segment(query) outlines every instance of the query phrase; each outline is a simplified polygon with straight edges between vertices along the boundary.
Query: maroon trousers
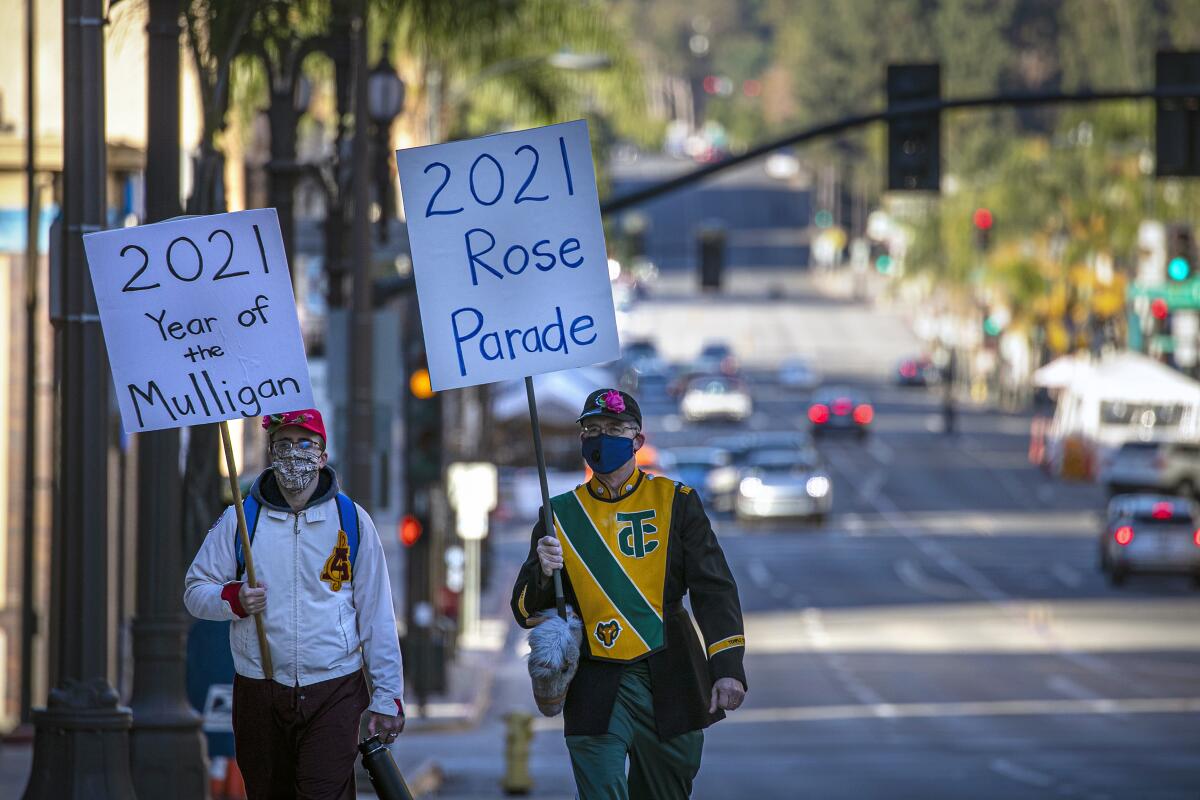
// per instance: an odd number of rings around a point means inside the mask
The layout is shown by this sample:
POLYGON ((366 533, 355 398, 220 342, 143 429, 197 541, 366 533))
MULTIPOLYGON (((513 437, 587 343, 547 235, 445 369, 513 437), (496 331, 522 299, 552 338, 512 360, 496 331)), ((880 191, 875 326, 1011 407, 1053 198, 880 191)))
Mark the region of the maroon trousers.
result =
POLYGON ((237 762, 243 776, 249 800, 351 800, 355 798, 354 774, 360 718, 370 703, 364 677, 360 670, 346 676, 301 687, 288 687, 271 680, 234 676, 233 721, 237 762))

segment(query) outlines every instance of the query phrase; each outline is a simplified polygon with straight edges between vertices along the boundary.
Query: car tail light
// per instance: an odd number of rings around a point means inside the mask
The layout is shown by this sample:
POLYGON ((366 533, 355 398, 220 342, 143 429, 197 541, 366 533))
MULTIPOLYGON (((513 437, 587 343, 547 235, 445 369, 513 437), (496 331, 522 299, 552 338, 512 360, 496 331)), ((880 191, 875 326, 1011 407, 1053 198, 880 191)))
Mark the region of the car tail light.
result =
POLYGON ((1114 538, 1117 543, 1123 546, 1127 546, 1134 538, 1134 529, 1130 526, 1126 525, 1120 527, 1115 531, 1114 538))
POLYGON ((844 416, 850 413, 853 408, 853 404, 851 400, 847 398, 838 398, 833 405, 833 413, 839 416, 844 416))
POLYGON ((903 377, 912 378, 916 376, 917 372, 917 366, 912 362, 906 362, 900 367, 900 372, 903 377))
POLYGON ((863 404, 854 409, 853 418, 856 423, 862 425, 868 425, 873 419, 874 414, 872 406, 868 404, 863 404))
POLYGON ((1194 533, 1193 537, 1193 541, 1196 546, 1200 548, 1200 529, 1197 529, 1194 533))
POLYGON ((830 415, 829 408, 823 404, 815 404, 809 407, 808 415, 811 422, 815 424, 823 424, 828 421, 830 415))
POLYGON ((1153 505, 1151 513, 1152 518, 1158 520, 1166 520, 1171 519, 1173 515, 1173 511, 1171 503, 1167 502, 1158 502, 1153 505))

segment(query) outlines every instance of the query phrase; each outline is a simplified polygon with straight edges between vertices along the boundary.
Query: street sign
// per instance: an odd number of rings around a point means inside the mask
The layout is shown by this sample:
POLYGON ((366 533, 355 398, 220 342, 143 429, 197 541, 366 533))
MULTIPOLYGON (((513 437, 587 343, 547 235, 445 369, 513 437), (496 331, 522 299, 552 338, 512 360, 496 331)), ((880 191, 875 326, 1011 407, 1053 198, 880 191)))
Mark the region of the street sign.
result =
POLYGON ((576 121, 534 129, 397 151, 397 162, 407 220, 431 386, 435 391, 499 381, 608 361, 620 356, 605 244, 586 121, 576 121))
POLYGON ((189 218, 86 235, 84 241, 125 433, 188 426, 312 407, 313 398, 287 262, 274 208, 189 218))
POLYGON ((472 463, 452 463, 447 470, 448 498, 457 515, 457 532, 462 539, 470 541, 484 539, 488 532, 487 518, 490 511, 495 508, 497 500, 497 472, 495 464, 484 462, 472 463))
POLYGON ((1129 290, 1129 297, 1134 300, 1143 297, 1151 299, 1163 299, 1171 311, 1200 309, 1200 279, 1194 279, 1183 283, 1169 283, 1150 286, 1132 285, 1129 290))

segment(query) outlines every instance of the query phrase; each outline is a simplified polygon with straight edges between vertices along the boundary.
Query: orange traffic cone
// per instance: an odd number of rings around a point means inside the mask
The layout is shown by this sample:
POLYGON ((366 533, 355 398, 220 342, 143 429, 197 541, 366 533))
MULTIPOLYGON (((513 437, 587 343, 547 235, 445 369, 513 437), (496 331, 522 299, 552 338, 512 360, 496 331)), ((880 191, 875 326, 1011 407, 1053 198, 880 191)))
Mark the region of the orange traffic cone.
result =
POLYGON ((245 785, 242 774, 235 759, 229 759, 227 776, 224 793, 224 800, 247 800, 247 794, 245 785))
POLYGON ((216 756, 211 759, 209 769, 209 784, 210 788, 209 793, 213 800, 225 800, 225 789, 228 772, 228 764, 231 759, 221 756, 216 756))

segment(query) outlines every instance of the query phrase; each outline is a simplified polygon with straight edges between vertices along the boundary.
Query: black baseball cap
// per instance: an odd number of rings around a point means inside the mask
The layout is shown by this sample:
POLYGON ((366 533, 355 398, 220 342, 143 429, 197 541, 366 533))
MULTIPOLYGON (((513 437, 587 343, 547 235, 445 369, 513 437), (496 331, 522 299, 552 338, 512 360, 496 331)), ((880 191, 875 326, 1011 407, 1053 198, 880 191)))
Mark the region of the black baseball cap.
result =
POLYGON ((642 427, 642 415, 637 401, 628 393, 614 389, 597 389, 588 395, 577 422, 582 422, 589 417, 604 417, 634 423, 640 428, 642 427))

